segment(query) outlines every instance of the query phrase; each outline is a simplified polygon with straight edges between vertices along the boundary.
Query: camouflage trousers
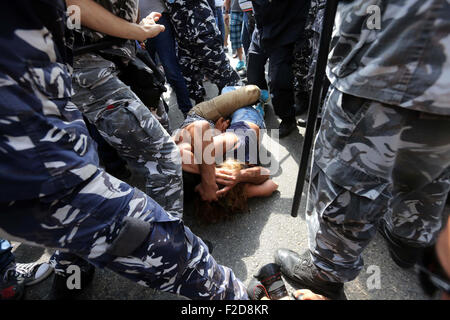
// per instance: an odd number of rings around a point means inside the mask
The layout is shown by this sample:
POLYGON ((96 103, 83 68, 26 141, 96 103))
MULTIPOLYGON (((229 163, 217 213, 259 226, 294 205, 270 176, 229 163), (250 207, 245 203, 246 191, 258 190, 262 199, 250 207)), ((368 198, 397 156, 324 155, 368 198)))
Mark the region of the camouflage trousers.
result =
POLYGON ((206 92, 203 86, 203 82, 205 75, 213 83, 217 85, 220 89, 226 86, 236 86, 240 78, 232 67, 223 49, 223 41, 219 30, 216 24, 214 15, 211 8, 206 0, 176 0, 174 1, 165 1, 169 11, 171 20, 174 27, 178 48, 178 55, 180 64, 191 98, 197 102, 203 101, 206 92))
POLYGON ((320 130, 316 139, 306 215, 309 234, 309 246, 314 264, 319 268, 323 277, 334 282, 347 282, 356 278, 363 266, 362 252, 375 235, 379 221, 384 217, 391 232, 411 247, 425 247, 433 244, 446 219, 442 214, 450 187, 450 117, 427 114, 348 95, 341 92, 332 87, 328 94, 320 130))
MULTIPOLYGON (((182 219, 183 209, 183 191, 181 161, 178 149, 169 135, 150 111, 126 85, 118 79, 116 64, 95 54, 85 54, 74 59, 73 87, 75 92, 72 100, 91 124, 95 126, 106 142, 110 144, 127 163, 132 175, 131 184, 143 190, 170 214, 182 219)), ((70 265, 75 263, 76 257, 65 253, 56 252, 52 259, 56 271, 61 273, 70 265)), ((81 261, 77 264, 82 266, 86 264, 81 261)))
POLYGON ((181 219, 166 212, 153 200, 145 194, 101 170, 97 169, 93 176, 73 189, 63 190, 58 194, 47 196, 32 200, 13 201, 9 203, 0 203, 0 236, 6 238, 42 246, 59 248, 63 251, 68 251, 100 268, 107 268, 141 285, 163 291, 182 295, 192 299, 247 299, 245 287, 235 276, 231 269, 218 264, 209 253, 207 246, 184 225, 181 219))
POLYGON ((311 3, 304 31, 300 40, 296 43, 294 51, 294 61, 293 65, 294 79, 294 84, 296 99, 298 104, 305 103, 307 104, 313 87, 314 76, 318 55, 321 30, 326 1, 322 0, 312 0, 311 3))

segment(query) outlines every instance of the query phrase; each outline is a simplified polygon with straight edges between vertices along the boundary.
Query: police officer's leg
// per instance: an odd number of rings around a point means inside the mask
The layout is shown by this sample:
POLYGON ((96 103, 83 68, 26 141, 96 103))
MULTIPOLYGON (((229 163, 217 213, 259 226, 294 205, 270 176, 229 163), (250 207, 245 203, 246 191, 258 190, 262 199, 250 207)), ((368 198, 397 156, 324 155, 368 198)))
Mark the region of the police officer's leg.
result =
POLYGON ((247 65, 247 74, 248 84, 252 84, 258 86, 262 90, 268 91, 268 87, 265 75, 265 66, 267 62, 268 58, 267 54, 263 50, 260 45, 260 39, 259 30, 255 27, 254 31, 252 35, 252 40, 250 45, 249 50, 247 65))
MULTIPOLYGON (((146 190, 148 194, 171 214, 182 217, 183 204, 181 166, 178 162, 179 154, 176 146, 168 134, 145 106, 140 101, 135 94, 116 77, 114 64, 95 55, 88 54, 76 58, 73 84, 75 92, 73 98, 87 119, 97 128, 104 139, 117 150, 122 159, 126 160, 130 169, 133 173, 133 183, 146 190), (97 78, 102 70, 108 70, 112 73, 103 73, 106 78, 97 78)), ((67 268, 71 265, 77 265, 84 270, 89 270, 89 264, 80 259, 69 254, 56 252, 51 259, 52 264, 55 268, 57 274, 62 277, 67 276, 67 268)))
POLYGON ((325 207, 321 196, 312 198, 311 203, 314 208, 311 220, 328 222, 332 221, 334 226, 343 224, 342 232, 336 232, 345 245, 328 248, 329 253, 323 252, 323 247, 332 242, 327 239, 327 228, 310 223, 311 237, 315 239, 311 246, 316 265, 324 269, 327 261, 331 261, 332 269, 338 271, 327 271, 331 278, 341 281, 348 281, 355 277, 358 265, 362 266, 360 257, 346 259, 346 253, 362 251, 365 247, 360 243, 367 238, 368 231, 373 232, 373 221, 387 212, 392 232, 405 243, 413 247, 423 247, 433 243, 442 226, 442 217, 444 202, 449 189, 450 146, 448 140, 450 133, 450 118, 436 115, 432 115, 362 99, 339 95, 336 103, 328 103, 316 149, 320 156, 315 158, 317 166, 323 169, 334 185, 346 191, 341 195, 336 191, 331 194, 337 194, 337 200, 325 207), (343 213, 336 217, 336 222, 328 217, 336 210, 343 213), (329 160, 332 154, 338 160, 329 160), (360 224, 364 232, 357 231, 360 224), (366 204, 364 197, 371 201, 366 204), (345 263, 349 272, 345 272, 345 263), (347 192, 351 197, 344 197, 347 192), (340 168, 338 163, 344 163, 340 168), (357 203, 355 197, 360 199, 357 203))
POLYGON ((294 43, 272 50, 274 51, 269 54, 269 67, 270 89, 272 97, 272 102, 275 113, 281 120, 279 131, 280 138, 286 136, 296 128, 295 114, 295 110, 294 106, 295 102, 294 95, 294 77, 292 68, 293 64, 293 58, 294 43))
MULTIPOLYGON (((448 167, 450 163, 450 146, 447 141, 450 131, 450 118, 430 115, 342 94, 332 89, 330 94, 315 148, 314 172, 309 195, 307 217, 313 266, 316 270, 316 283, 324 280, 333 283, 341 283, 352 280, 357 276, 363 265, 361 253, 373 237, 379 220, 390 207, 394 208, 406 199, 410 204, 413 197, 418 197, 419 192, 424 194, 417 200, 426 199, 431 202, 433 197, 443 203, 441 196, 448 190, 448 167), (434 181, 440 181, 437 185, 434 181)), ((422 216, 409 230, 409 239, 414 240, 418 235, 427 237, 437 232, 436 223, 431 224, 429 229, 424 227, 426 221, 443 213, 439 210, 428 210, 425 206, 410 206, 409 210, 424 210, 413 216, 422 216)))
POLYGON ((447 217, 443 215, 446 200, 450 187, 450 167, 442 175, 430 183, 418 190, 402 196, 400 195, 392 201, 392 208, 385 217, 389 231, 404 243, 412 247, 422 248, 433 245, 439 232, 445 226, 447 217))
POLYGON ((196 104, 204 101, 204 98, 206 94, 206 91, 203 85, 203 78, 204 76, 201 72, 199 64, 198 57, 192 55, 191 48, 182 44, 178 44, 178 54, 180 67, 186 83, 190 98, 195 101, 196 104))
POLYGON ((229 268, 218 265, 208 251, 207 246, 186 227, 181 220, 167 213, 154 201, 142 192, 98 169, 93 176, 78 186, 70 190, 64 190, 60 193, 32 200, 16 201, 12 203, 1 203, 0 228, 1 236, 44 246, 55 247, 71 252, 101 268, 106 267, 142 285, 159 290, 180 294, 193 299, 247 299, 245 288, 229 268))
POLYGON ((383 193, 374 199, 359 195, 344 188, 330 180, 316 164, 313 169, 313 176, 308 196, 307 221, 310 251, 313 264, 317 269, 321 279, 334 283, 343 283, 355 279, 363 267, 364 262, 361 254, 376 234, 378 221, 386 211, 388 195, 383 193))
POLYGON ((435 242, 439 232, 445 225, 447 216, 443 216, 445 204, 445 200, 450 189, 450 169, 437 179, 416 191, 411 192, 407 194, 400 194, 392 199, 392 204, 390 209, 381 222, 379 228, 380 232, 388 242, 390 254, 394 261, 402 268, 409 268, 414 266, 419 260, 425 249, 432 246, 435 242))
POLYGON ((394 166, 392 170, 393 192, 393 197, 390 203, 390 210, 380 226, 380 231, 388 242, 391 256, 398 265, 405 268, 412 267, 418 260, 424 248, 431 246, 435 243, 437 235, 444 225, 447 217, 443 217, 445 203, 450 187, 450 147, 448 143, 450 119, 446 117, 411 111, 403 111, 405 119, 405 126, 398 144, 394 166))
MULTIPOLYGON (((214 15, 206 0, 194 2, 184 1, 178 1, 171 3, 166 0, 166 4, 169 9, 176 35, 179 48, 183 50, 180 59, 184 56, 190 56, 199 67, 200 74, 203 78, 204 75, 208 76, 209 80, 218 86, 220 91, 224 86, 231 85, 236 85, 239 80, 239 76, 232 68, 224 52, 220 32, 215 24, 214 15)), ((202 101, 196 101, 197 103, 202 101)))
POLYGON ((147 193, 169 213, 181 217, 183 209, 182 196, 182 177, 181 163, 178 149, 169 135, 148 109, 130 89, 115 76, 115 65, 95 55, 84 55, 75 59, 74 79, 73 84, 75 94, 72 101, 82 110, 85 117, 95 126, 106 141, 117 150, 120 156, 127 161, 129 169, 133 172, 133 177, 137 185, 143 187, 147 193), (106 65, 112 71, 103 78, 97 78, 106 65))

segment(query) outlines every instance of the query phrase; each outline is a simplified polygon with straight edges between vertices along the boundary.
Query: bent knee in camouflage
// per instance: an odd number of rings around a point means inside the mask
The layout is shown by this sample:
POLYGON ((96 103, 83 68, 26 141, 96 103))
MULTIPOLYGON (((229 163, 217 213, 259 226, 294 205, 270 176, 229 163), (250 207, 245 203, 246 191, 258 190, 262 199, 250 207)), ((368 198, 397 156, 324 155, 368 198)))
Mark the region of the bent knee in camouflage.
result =
POLYGON ((410 110, 344 94, 332 87, 329 93, 321 126, 315 145, 313 171, 307 210, 307 218, 310 235, 310 247, 316 264, 330 280, 340 282, 350 281, 356 277, 363 265, 361 254, 374 235, 378 221, 386 214, 391 218, 392 230, 412 246, 427 246, 433 242, 442 225, 443 206, 450 187, 450 144, 448 140, 450 133, 450 118, 410 110))

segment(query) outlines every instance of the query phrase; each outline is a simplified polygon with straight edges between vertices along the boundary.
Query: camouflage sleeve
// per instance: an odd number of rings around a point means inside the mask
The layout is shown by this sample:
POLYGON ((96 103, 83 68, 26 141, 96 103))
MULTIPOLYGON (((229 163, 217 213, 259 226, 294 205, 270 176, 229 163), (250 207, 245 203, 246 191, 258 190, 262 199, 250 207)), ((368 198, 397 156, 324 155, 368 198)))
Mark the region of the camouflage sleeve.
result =
POLYGON ((448 1, 434 0, 425 1, 415 0, 357 0, 340 2, 336 19, 333 43, 327 73, 330 80, 335 87, 345 93, 411 109, 435 114, 450 115, 450 88, 449 84, 450 76, 449 54, 450 50, 450 19, 450 5, 448 1))

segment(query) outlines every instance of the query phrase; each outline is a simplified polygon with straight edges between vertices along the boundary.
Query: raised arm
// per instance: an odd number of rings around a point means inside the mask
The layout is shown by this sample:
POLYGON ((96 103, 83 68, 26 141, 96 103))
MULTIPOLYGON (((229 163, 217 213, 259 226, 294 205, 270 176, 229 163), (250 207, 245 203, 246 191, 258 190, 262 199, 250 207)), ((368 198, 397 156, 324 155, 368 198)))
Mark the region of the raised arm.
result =
POLYGON ((141 24, 131 22, 116 16, 103 7, 99 4, 91 0, 66 0, 67 6, 74 5, 80 7, 81 17, 81 24, 93 30, 115 37, 133 40, 144 41, 149 38, 152 38, 164 31, 164 26, 155 23, 161 15, 158 13, 151 13, 154 14, 144 19, 141 24))

